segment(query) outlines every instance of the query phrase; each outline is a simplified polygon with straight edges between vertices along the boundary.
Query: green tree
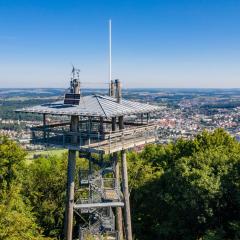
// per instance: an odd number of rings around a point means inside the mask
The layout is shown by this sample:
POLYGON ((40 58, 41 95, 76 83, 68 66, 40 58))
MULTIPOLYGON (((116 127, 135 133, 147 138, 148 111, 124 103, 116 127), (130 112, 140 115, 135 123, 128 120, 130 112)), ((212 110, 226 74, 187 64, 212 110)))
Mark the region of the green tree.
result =
MULTIPOLYGON (((159 177, 156 178, 156 173, 147 178, 145 182, 136 180, 133 191, 131 195, 132 206, 134 206, 133 212, 134 230, 137 239, 212 239, 219 239, 219 235, 225 239, 239 239, 239 219, 240 195, 239 181, 240 173, 239 169, 240 159, 240 148, 239 143, 224 131, 220 129, 212 133, 204 132, 192 140, 179 140, 174 144, 169 144, 165 146, 152 145, 145 148, 144 150, 138 157, 147 164, 147 170, 151 162, 152 170, 159 172, 159 177)), ((135 171, 130 168, 129 171, 135 171)), ((128 161, 132 161, 130 157, 128 161)))
MULTIPOLYGON (((67 154, 63 154, 62 156, 57 156, 41 157, 33 161, 28 167, 26 174, 26 178, 24 182, 24 195, 30 202, 36 217, 38 223, 43 229, 43 235, 51 237, 63 238, 64 216, 65 211, 66 195, 67 169, 67 154)), ((86 160, 78 158, 76 165, 76 172, 80 166, 83 168, 87 167, 87 163, 86 160)), ((76 187, 78 182, 78 177, 76 173, 76 187)))
POLYGON ((42 231, 40 227, 36 224, 36 220, 34 216, 31 211, 31 207, 28 206, 24 203, 17 187, 12 187, 11 190, 0 204, 0 240, 23 240, 21 239, 29 240, 37 240, 50 239, 48 238, 44 238, 41 233, 42 231))
POLYGON ((24 150, 21 148, 14 142, 5 137, 0 136, 0 174, 1 178, 0 187, 0 240, 20 240, 24 239, 29 240, 34 240, 47 239, 42 237, 41 232, 41 228, 39 228, 35 221, 35 217, 31 211, 31 206, 26 204, 23 197, 21 193, 22 186, 21 182, 24 176, 23 174, 25 167, 25 160, 24 158, 26 154, 24 150))
POLYGON ((24 167, 26 152, 21 148, 13 141, 4 136, 0 136, 0 173, 2 181, 1 180, 1 185, 2 189, 9 189, 12 185, 13 181, 17 180, 16 179, 21 177, 21 172, 24 167))
POLYGON ((66 176, 67 162, 65 157, 51 156, 47 158, 42 157, 34 160, 33 164, 30 164, 27 172, 27 177, 25 181, 24 188, 24 194, 28 199, 33 207, 33 211, 36 216, 38 224, 44 229, 44 236, 51 236, 58 237, 62 236, 64 215, 65 203, 66 176))

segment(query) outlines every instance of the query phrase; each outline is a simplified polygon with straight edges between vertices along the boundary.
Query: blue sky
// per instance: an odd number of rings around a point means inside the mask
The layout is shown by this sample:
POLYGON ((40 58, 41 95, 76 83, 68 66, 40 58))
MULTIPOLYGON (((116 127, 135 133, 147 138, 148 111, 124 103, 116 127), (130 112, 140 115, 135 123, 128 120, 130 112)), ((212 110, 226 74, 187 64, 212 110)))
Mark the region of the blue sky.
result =
POLYGON ((81 69, 81 80, 84 87, 106 87, 108 80, 108 18, 112 19, 112 31, 113 49, 112 66, 113 78, 121 79, 124 87, 240 87, 240 0, 234 0, 110 0, 64 0, 20 0, 0 0, 0 87, 68 87, 68 83, 72 64, 81 69))

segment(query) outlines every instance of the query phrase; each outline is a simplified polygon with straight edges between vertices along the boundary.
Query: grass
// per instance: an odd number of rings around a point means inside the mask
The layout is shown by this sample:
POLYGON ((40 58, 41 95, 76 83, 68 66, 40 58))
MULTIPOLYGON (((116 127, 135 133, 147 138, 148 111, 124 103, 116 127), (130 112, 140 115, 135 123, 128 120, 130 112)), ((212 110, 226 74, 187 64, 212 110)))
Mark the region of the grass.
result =
POLYGON ((34 160, 34 156, 56 156, 58 157, 67 152, 67 150, 65 149, 50 149, 52 150, 47 150, 33 151, 29 151, 27 156, 26 159, 29 164, 30 162, 30 161, 34 160))

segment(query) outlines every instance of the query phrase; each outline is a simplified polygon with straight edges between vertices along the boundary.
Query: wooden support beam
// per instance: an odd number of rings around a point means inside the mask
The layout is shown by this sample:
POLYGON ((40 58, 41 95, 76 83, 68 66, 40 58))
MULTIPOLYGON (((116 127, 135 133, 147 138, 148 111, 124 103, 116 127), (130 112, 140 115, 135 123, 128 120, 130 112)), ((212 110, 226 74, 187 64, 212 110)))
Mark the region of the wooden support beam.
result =
MULTIPOLYGON (((119 207, 117 207, 116 210, 116 227, 119 234, 119 240, 123 240, 123 224, 122 209, 119 207)), ((120 166, 118 157, 118 153, 116 152, 114 153, 113 154, 113 158, 115 170, 115 175, 117 188, 120 188, 120 166)), ((112 130, 113 132, 117 130, 117 121, 116 117, 113 117, 112 120, 112 130)))
POLYGON ((116 131, 116 117, 112 117, 112 130, 113 132, 116 131))
MULTIPOLYGON (((119 240, 123 240, 123 224, 122 209, 119 207, 117 207, 116 210, 116 227, 119 233, 119 240)), ((115 175, 117 188, 120 188, 120 169, 118 157, 118 153, 116 151, 113 155, 115 166, 115 175)))
MULTIPOLYGON (((76 164, 76 150, 69 150, 68 155, 68 164, 67 183, 67 199, 66 206, 65 225, 65 239, 68 240, 72 240, 73 221, 73 217, 74 197, 74 179, 76 164)), ((78 125, 79 117, 77 116, 71 116, 71 131, 73 132, 77 132, 78 130, 78 125)), ((78 143, 77 142, 77 136, 72 136, 71 140, 72 144, 78 143)))
POLYGON ((119 130, 123 130, 124 129, 124 125, 123 116, 119 116, 119 130))
POLYGON ((143 124, 143 119, 144 115, 142 113, 141 115, 141 124, 143 124))
POLYGON ((132 240, 132 232, 131 219, 130 204, 129 195, 128 180, 127 165, 126 154, 126 150, 122 150, 121 152, 122 168, 122 178, 123 184, 124 202, 124 212, 125 222, 126 240, 132 240))
POLYGON ((88 137, 88 145, 91 144, 91 137, 90 137, 92 129, 92 119, 90 116, 87 123, 88 123, 88 135, 87 133, 88 137))
MULTIPOLYGON (((132 240, 131 226, 131 222, 130 209, 129 199, 128 184, 128 178, 126 166, 126 152, 127 151, 123 150, 121 152, 122 171, 122 189, 124 197, 124 215, 125 219, 124 224, 125 227, 124 228, 126 240, 132 240)), ((124 120, 123 116, 120 116, 119 119, 119 131, 123 131, 124 129, 124 120)), ((120 212, 122 218, 122 211, 121 213, 120 212)), ((123 233, 121 237, 123 238, 123 233)), ((122 228, 123 230, 123 226, 121 226, 122 228)), ((122 222, 123 224, 123 221, 122 222)))
POLYGON ((121 83, 119 79, 116 79, 115 82, 116 90, 116 94, 117 102, 120 103, 122 98, 122 90, 121 83))
POLYGON ((113 80, 111 80, 110 86, 110 90, 109 94, 111 97, 115 97, 115 85, 113 80))
POLYGON ((101 136, 103 135, 104 131, 104 121, 103 117, 100 117, 99 126, 99 132, 101 136))
MULTIPOLYGON (((70 125, 70 122, 59 122, 61 123, 46 124, 45 125, 46 128, 51 128, 65 126, 70 125)), ((33 127, 30 129, 37 129, 35 130, 39 129, 40 130, 44 127, 40 125, 38 126, 33 127)), ((46 113, 43 114, 46 116, 46 113)))

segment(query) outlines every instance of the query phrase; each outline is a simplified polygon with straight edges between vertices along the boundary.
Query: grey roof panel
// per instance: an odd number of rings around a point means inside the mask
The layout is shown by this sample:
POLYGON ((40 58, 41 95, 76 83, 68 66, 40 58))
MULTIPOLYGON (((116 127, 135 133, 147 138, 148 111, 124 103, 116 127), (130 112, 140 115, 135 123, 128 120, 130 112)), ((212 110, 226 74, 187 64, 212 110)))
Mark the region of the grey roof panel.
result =
POLYGON ((17 110, 18 112, 39 113, 45 113, 53 115, 69 115, 90 116, 95 116, 108 117, 106 118, 117 116, 151 112, 158 111, 161 109, 160 107, 142 103, 122 99, 119 104, 115 98, 109 96, 95 95, 90 96, 81 96, 79 105, 69 105, 63 104, 63 101, 53 102, 55 103, 44 104, 37 106, 25 108, 17 110))

